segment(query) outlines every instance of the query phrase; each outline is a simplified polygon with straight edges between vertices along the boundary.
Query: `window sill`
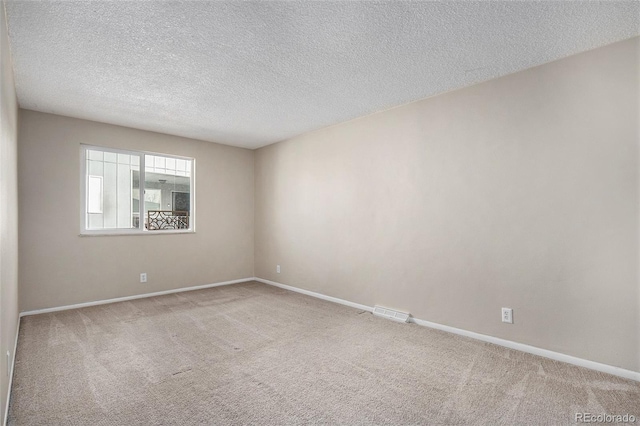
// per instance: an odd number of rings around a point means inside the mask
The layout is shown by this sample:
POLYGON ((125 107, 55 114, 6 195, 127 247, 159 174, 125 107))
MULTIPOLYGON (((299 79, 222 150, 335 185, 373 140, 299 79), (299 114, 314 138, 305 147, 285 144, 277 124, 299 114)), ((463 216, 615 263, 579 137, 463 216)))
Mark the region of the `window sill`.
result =
POLYGON ((169 235, 182 234, 195 234, 195 230, 160 230, 158 231, 133 231, 129 232, 117 231, 112 232, 94 231, 83 232, 78 235, 81 237, 97 237, 120 236, 141 236, 160 235, 164 235, 171 234, 169 235))

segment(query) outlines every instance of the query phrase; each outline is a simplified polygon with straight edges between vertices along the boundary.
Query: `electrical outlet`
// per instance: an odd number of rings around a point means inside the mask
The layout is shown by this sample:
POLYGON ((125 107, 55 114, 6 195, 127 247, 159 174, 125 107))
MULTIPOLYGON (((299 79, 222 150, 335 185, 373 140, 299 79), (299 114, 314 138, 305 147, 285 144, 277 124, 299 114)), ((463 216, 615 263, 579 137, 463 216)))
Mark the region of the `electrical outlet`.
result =
POLYGON ((140 282, 142 283, 146 283, 147 281, 147 273, 141 273, 140 276, 140 282))
POLYGON ((510 308, 502 308, 502 322, 512 324, 513 322, 512 309, 510 308))
POLYGON ((281 268, 280 265, 277 265, 276 270, 277 273, 280 273, 281 272, 281 268))

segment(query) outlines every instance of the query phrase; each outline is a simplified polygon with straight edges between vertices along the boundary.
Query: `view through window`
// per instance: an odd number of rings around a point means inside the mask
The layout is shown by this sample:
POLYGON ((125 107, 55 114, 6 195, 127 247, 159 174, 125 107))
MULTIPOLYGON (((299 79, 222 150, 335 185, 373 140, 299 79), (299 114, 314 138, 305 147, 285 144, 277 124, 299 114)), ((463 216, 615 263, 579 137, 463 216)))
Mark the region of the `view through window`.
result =
POLYGON ((193 159, 159 154, 152 154, 86 146, 83 146, 84 166, 84 201, 82 209, 84 219, 83 232, 88 233, 138 232, 176 230, 193 230, 193 159))

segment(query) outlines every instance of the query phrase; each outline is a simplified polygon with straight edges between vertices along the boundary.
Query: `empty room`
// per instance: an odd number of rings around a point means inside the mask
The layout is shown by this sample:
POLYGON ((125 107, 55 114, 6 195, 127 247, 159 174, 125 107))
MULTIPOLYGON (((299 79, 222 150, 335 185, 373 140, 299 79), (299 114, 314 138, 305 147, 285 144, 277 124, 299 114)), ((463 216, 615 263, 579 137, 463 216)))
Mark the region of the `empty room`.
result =
POLYGON ((0 188, 0 411, 3 425, 509 425, 640 424, 640 1, 68 1, 0 0, 1 75, 0 188))

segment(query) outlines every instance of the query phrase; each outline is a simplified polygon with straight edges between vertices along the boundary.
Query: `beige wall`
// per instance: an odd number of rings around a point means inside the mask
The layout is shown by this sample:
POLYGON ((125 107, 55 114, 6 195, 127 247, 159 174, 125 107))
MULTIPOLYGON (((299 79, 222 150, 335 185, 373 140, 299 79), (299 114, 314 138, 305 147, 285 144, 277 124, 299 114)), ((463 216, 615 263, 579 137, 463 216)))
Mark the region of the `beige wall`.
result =
POLYGON ((4 420, 9 379, 6 373, 8 368, 6 355, 8 350, 12 356, 13 354, 18 322, 18 224, 17 193, 17 128, 18 110, 14 84, 5 13, 4 2, 0 2, 0 111, 1 115, 0 122, 0 421, 4 420))
POLYGON ((256 213, 255 271, 257 276, 367 305, 379 304, 411 312, 416 317, 640 372, 640 300, 638 274, 639 199, 638 195, 639 89, 639 39, 636 38, 505 77, 308 134, 257 150, 255 159, 256 213), (512 326, 500 322, 500 307, 512 307, 515 322, 512 326), (276 274, 276 264, 282 265, 282 274, 276 274))
POLYGON ((20 310, 24 311, 252 277, 253 273, 253 245, 254 153, 250 150, 25 110, 20 110, 19 154, 20 228, 20 310), (80 148, 81 143, 133 150, 139 150, 194 157, 196 162, 196 234, 80 237, 80 228, 80 148), (142 271, 148 273, 148 283, 139 283, 139 275, 142 271))

